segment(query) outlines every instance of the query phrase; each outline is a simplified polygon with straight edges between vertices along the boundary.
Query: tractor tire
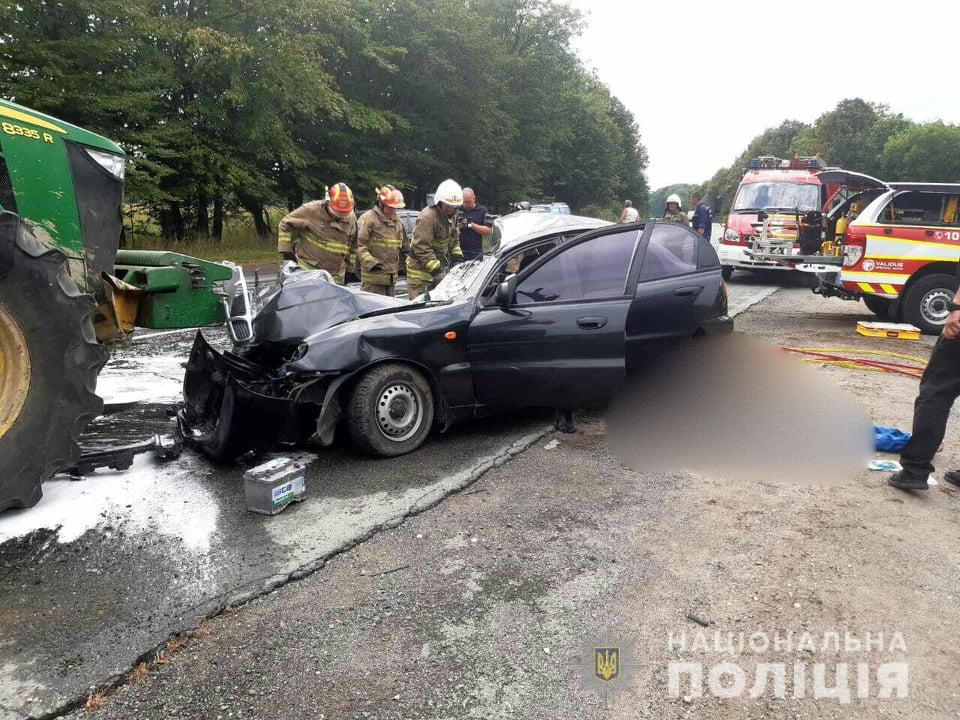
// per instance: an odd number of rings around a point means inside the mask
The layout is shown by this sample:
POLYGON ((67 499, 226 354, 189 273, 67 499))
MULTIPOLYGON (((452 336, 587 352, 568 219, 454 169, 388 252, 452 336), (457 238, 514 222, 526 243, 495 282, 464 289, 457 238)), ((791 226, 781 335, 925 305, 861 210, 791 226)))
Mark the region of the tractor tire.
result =
POLYGON ((947 303, 953 300, 958 286, 958 279, 956 275, 941 273, 937 273, 922 277, 910 284, 904 296, 901 310, 904 320, 921 329, 924 334, 937 335, 942 331, 948 314, 947 303))
POLYGON ((422 374, 414 368, 400 364, 388 364, 375 367, 362 376, 353 389, 348 407, 347 422, 351 437, 356 445, 367 454, 383 457, 398 456, 415 450, 424 442, 433 424, 434 408, 432 389, 422 374))
POLYGON ((32 507, 42 496, 41 484, 55 473, 74 464, 79 458, 78 438, 84 426, 102 410, 102 400, 95 395, 97 377, 107 358, 107 351, 97 343, 92 320, 96 304, 91 296, 81 293, 69 274, 65 255, 38 242, 16 214, 0 213, 0 509, 32 507))
POLYGON ((890 301, 886 298, 868 294, 861 297, 867 309, 876 316, 881 319, 888 319, 890 316, 890 301))

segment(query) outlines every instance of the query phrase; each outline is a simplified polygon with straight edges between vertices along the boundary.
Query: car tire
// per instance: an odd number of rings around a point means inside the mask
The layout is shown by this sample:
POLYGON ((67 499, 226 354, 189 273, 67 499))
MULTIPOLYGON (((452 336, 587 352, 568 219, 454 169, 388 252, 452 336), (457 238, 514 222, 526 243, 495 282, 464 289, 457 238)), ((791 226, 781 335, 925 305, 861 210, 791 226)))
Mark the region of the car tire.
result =
POLYGON ((880 319, 888 319, 890 316, 890 301, 886 298, 880 297, 876 295, 863 295, 861 299, 868 310, 880 319))
POLYGON ((905 295, 902 310, 904 320, 920 328, 924 334, 935 335, 940 333, 945 323, 947 314, 946 303, 953 300, 958 286, 958 276, 942 273, 925 276, 911 284, 905 295))
POLYGON ((424 442, 433 424, 434 404, 431 387, 421 372, 407 365, 392 363, 378 366, 365 373, 353 388, 347 414, 349 432, 355 444, 365 453, 382 457, 398 456, 415 450, 424 442))
POLYGON ((734 270, 733 266, 722 265, 721 268, 722 277, 724 281, 729 281, 732 277, 734 270))

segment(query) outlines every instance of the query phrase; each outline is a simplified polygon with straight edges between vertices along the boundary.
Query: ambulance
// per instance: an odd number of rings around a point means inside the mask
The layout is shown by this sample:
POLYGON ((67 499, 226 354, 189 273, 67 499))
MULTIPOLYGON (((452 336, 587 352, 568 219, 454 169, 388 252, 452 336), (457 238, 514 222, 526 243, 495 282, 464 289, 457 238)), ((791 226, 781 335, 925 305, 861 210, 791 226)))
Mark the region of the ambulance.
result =
POLYGON ((861 211, 852 205, 849 210, 852 216, 844 232, 837 232, 842 254, 841 258, 807 257, 795 269, 817 273, 819 283, 815 290, 819 294, 853 300, 862 299, 869 310, 880 317, 913 324, 927 334, 939 334, 949 312, 947 304, 953 300, 958 286, 958 261, 960 257, 960 184, 918 183, 884 183, 880 192, 861 211))

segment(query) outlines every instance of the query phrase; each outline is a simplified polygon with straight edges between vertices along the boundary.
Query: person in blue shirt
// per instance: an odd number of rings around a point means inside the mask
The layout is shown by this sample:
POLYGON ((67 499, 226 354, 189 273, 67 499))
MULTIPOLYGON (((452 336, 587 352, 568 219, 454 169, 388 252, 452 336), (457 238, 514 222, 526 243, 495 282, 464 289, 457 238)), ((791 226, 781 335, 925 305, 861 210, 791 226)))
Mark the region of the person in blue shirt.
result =
POLYGON ((691 223, 692 229, 709 242, 711 235, 712 221, 710 208, 706 203, 702 202, 699 193, 691 193, 691 199, 692 203, 695 208, 691 223))

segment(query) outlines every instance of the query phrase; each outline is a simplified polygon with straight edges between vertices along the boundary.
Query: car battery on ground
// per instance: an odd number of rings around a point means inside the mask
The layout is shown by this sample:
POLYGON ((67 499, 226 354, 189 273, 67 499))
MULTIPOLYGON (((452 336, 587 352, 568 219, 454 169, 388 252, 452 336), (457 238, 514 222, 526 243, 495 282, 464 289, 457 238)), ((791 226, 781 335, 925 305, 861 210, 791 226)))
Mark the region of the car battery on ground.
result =
POLYGON ((921 332, 920 329, 910 324, 905 323, 871 322, 859 321, 856 328, 856 332, 861 335, 869 337, 874 337, 898 339, 919 340, 921 332))
POLYGON ((244 472, 244 491, 246 503, 249 510, 260 514, 275 515, 282 511, 292 502, 299 502, 305 499, 306 490, 305 473, 305 464, 286 457, 278 457, 244 472))

